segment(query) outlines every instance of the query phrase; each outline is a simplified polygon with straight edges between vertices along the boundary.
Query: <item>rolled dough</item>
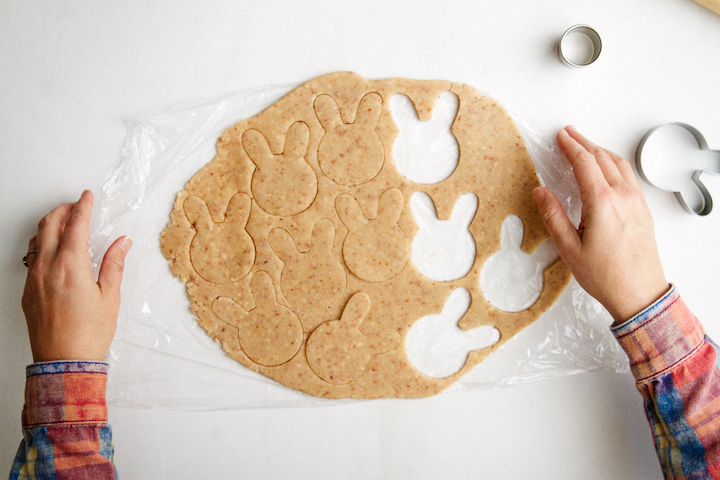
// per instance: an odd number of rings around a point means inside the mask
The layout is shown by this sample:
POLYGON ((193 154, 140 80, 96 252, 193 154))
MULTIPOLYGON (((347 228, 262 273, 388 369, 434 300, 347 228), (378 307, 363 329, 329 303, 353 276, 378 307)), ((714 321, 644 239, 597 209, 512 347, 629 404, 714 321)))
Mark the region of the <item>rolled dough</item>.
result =
POLYGON ((478 281, 484 261, 500 249, 501 226, 508 215, 518 215, 524 224, 523 250, 531 254, 548 236, 531 195, 539 182, 522 138, 508 114, 492 99, 461 83, 399 79, 367 80, 349 71, 321 76, 302 85, 259 114, 227 129, 218 140, 216 157, 193 176, 177 197, 160 245, 173 273, 185 283, 197 322, 238 362, 284 385, 315 396, 331 398, 427 397, 443 391, 537 318, 554 302, 571 277, 562 260, 545 269, 543 290, 535 303, 519 313, 503 312, 484 300, 478 281), (436 99, 447 90, 458 96, 459 105, 451 130, 459 145, 459 164, 447 179, 430 185, 412 182, 398 172, 393 159, 393 143, 399 131, 390 114, 389 99, 397 93, 411 98, 420 120, 430 120, 436 99), (476 244, 476 259, 470 271, 460 279, 446 282, 433 281, 421 274, 411 261, 410 248, 418 229, 410 209, 410 196, 419 191, 431 196, 440 219, 448 219, 459 197, 471 191, 478 196, 478 209, 468 228, 476 244), (500 341, 491 347, 471 352, 459 372, 444 378, 431 378, 417 371, 408 360, 404 346, 406 334, 417 319, 441 312, 450 294, 462 286, 471 293, 471 305, 458 324, 463 331, 489 324, 500 330, 500 341))

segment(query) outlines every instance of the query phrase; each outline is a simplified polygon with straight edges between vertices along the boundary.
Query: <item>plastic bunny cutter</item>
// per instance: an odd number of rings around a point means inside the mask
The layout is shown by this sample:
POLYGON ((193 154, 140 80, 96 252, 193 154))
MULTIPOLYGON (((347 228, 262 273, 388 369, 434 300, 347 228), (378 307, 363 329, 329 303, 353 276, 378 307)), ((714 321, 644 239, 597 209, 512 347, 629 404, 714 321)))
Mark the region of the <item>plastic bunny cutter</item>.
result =
POLYGON ((702 216, 706 216, 712 211, 713 205, 712 196, 700 178, 704 173, 720 175, 720 150, 710 150, 704 137, 696 128, 684 123, 677 122, 660 125, 647 132, 638 145, 635 154, 636 166, 641 177, 649 184, 660 189, 673 192, 680 203, 687 211, 702 216), (660 184, 650 172, 651 164, 655 155, 655 164, 659 152, 654 147, 659 144, 663 145, 663 150, 678 151, 679 155, 685 155, 689 163, 687 166, 691 172, 689 179, 681 174, 675 176, 670 183, 660 184), (681 147, 686 149, 689 145, 679 145, 678 138, 658 137, 674 130, 677 137, 677 132, 691 134, 700 151, 693 155, 679 152, 681 147), (697 196, 697 201, 691 202, 688 196, 697 196))

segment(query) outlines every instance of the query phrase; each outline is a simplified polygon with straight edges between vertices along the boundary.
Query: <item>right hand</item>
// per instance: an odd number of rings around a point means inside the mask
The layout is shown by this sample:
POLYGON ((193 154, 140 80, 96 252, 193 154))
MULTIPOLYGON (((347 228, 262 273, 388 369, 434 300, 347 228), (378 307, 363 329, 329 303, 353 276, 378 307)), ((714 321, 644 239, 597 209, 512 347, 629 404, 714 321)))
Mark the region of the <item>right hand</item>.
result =
POLYGON ((558 144, 569 160, 580 189, 582 208, 581 220, 578 229, 574 227, 556 196, 547 188, 539 187, 533 192, 544 222, 556 244, 558 251, 582 288, 603 304, 618 324, 628 320, 658 299, 668 290, 669 286, 665 278, 655 240, 653 220, 640 186, 629 163, 619 156, 594 144, 570 126, 558 131, 557 138, 558 144))

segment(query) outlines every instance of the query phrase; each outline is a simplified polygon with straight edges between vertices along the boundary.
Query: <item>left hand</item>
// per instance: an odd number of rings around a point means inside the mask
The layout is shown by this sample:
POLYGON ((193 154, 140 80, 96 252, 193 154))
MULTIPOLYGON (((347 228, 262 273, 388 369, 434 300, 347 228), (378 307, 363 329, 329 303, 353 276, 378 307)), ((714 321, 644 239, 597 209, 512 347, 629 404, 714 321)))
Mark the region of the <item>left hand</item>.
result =
POLYGON ((118 238, 108 249, 103 259, 97 282, 94 278, 88 248, 90 215, 94 198, 90 191, 84 191, 78 202, 59 205, 39 222, 37 235, 31 239, 28 250, 38 250, 28 256, 28 274, 22 299, 22 305, 26 318, 34 361, 79 360, 103 361, 115 333, 120 302, 120 288, 126 255, 132 243, 129 237, 118 238))

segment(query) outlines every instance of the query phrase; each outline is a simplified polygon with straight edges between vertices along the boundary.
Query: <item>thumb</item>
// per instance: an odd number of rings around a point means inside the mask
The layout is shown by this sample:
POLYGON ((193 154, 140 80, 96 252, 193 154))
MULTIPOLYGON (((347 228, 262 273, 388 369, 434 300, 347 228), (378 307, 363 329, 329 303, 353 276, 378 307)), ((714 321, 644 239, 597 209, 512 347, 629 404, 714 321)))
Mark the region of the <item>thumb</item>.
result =
POLYGON ((124 236, 117 239, 107 250, 102 261, 98 277, 98 284, 102 293, 119 296, 124 268, 124 262, 127 254, 133 242, 131 237, 124 236))
POLYGON ((544 187, 537 187, 533 192, 534 199, 538 205, 544 223, 555 243, 558 251, 563 258, 579 250, 581 246, 581 238, 564 210, 560 201, 550 190, 544 187))

